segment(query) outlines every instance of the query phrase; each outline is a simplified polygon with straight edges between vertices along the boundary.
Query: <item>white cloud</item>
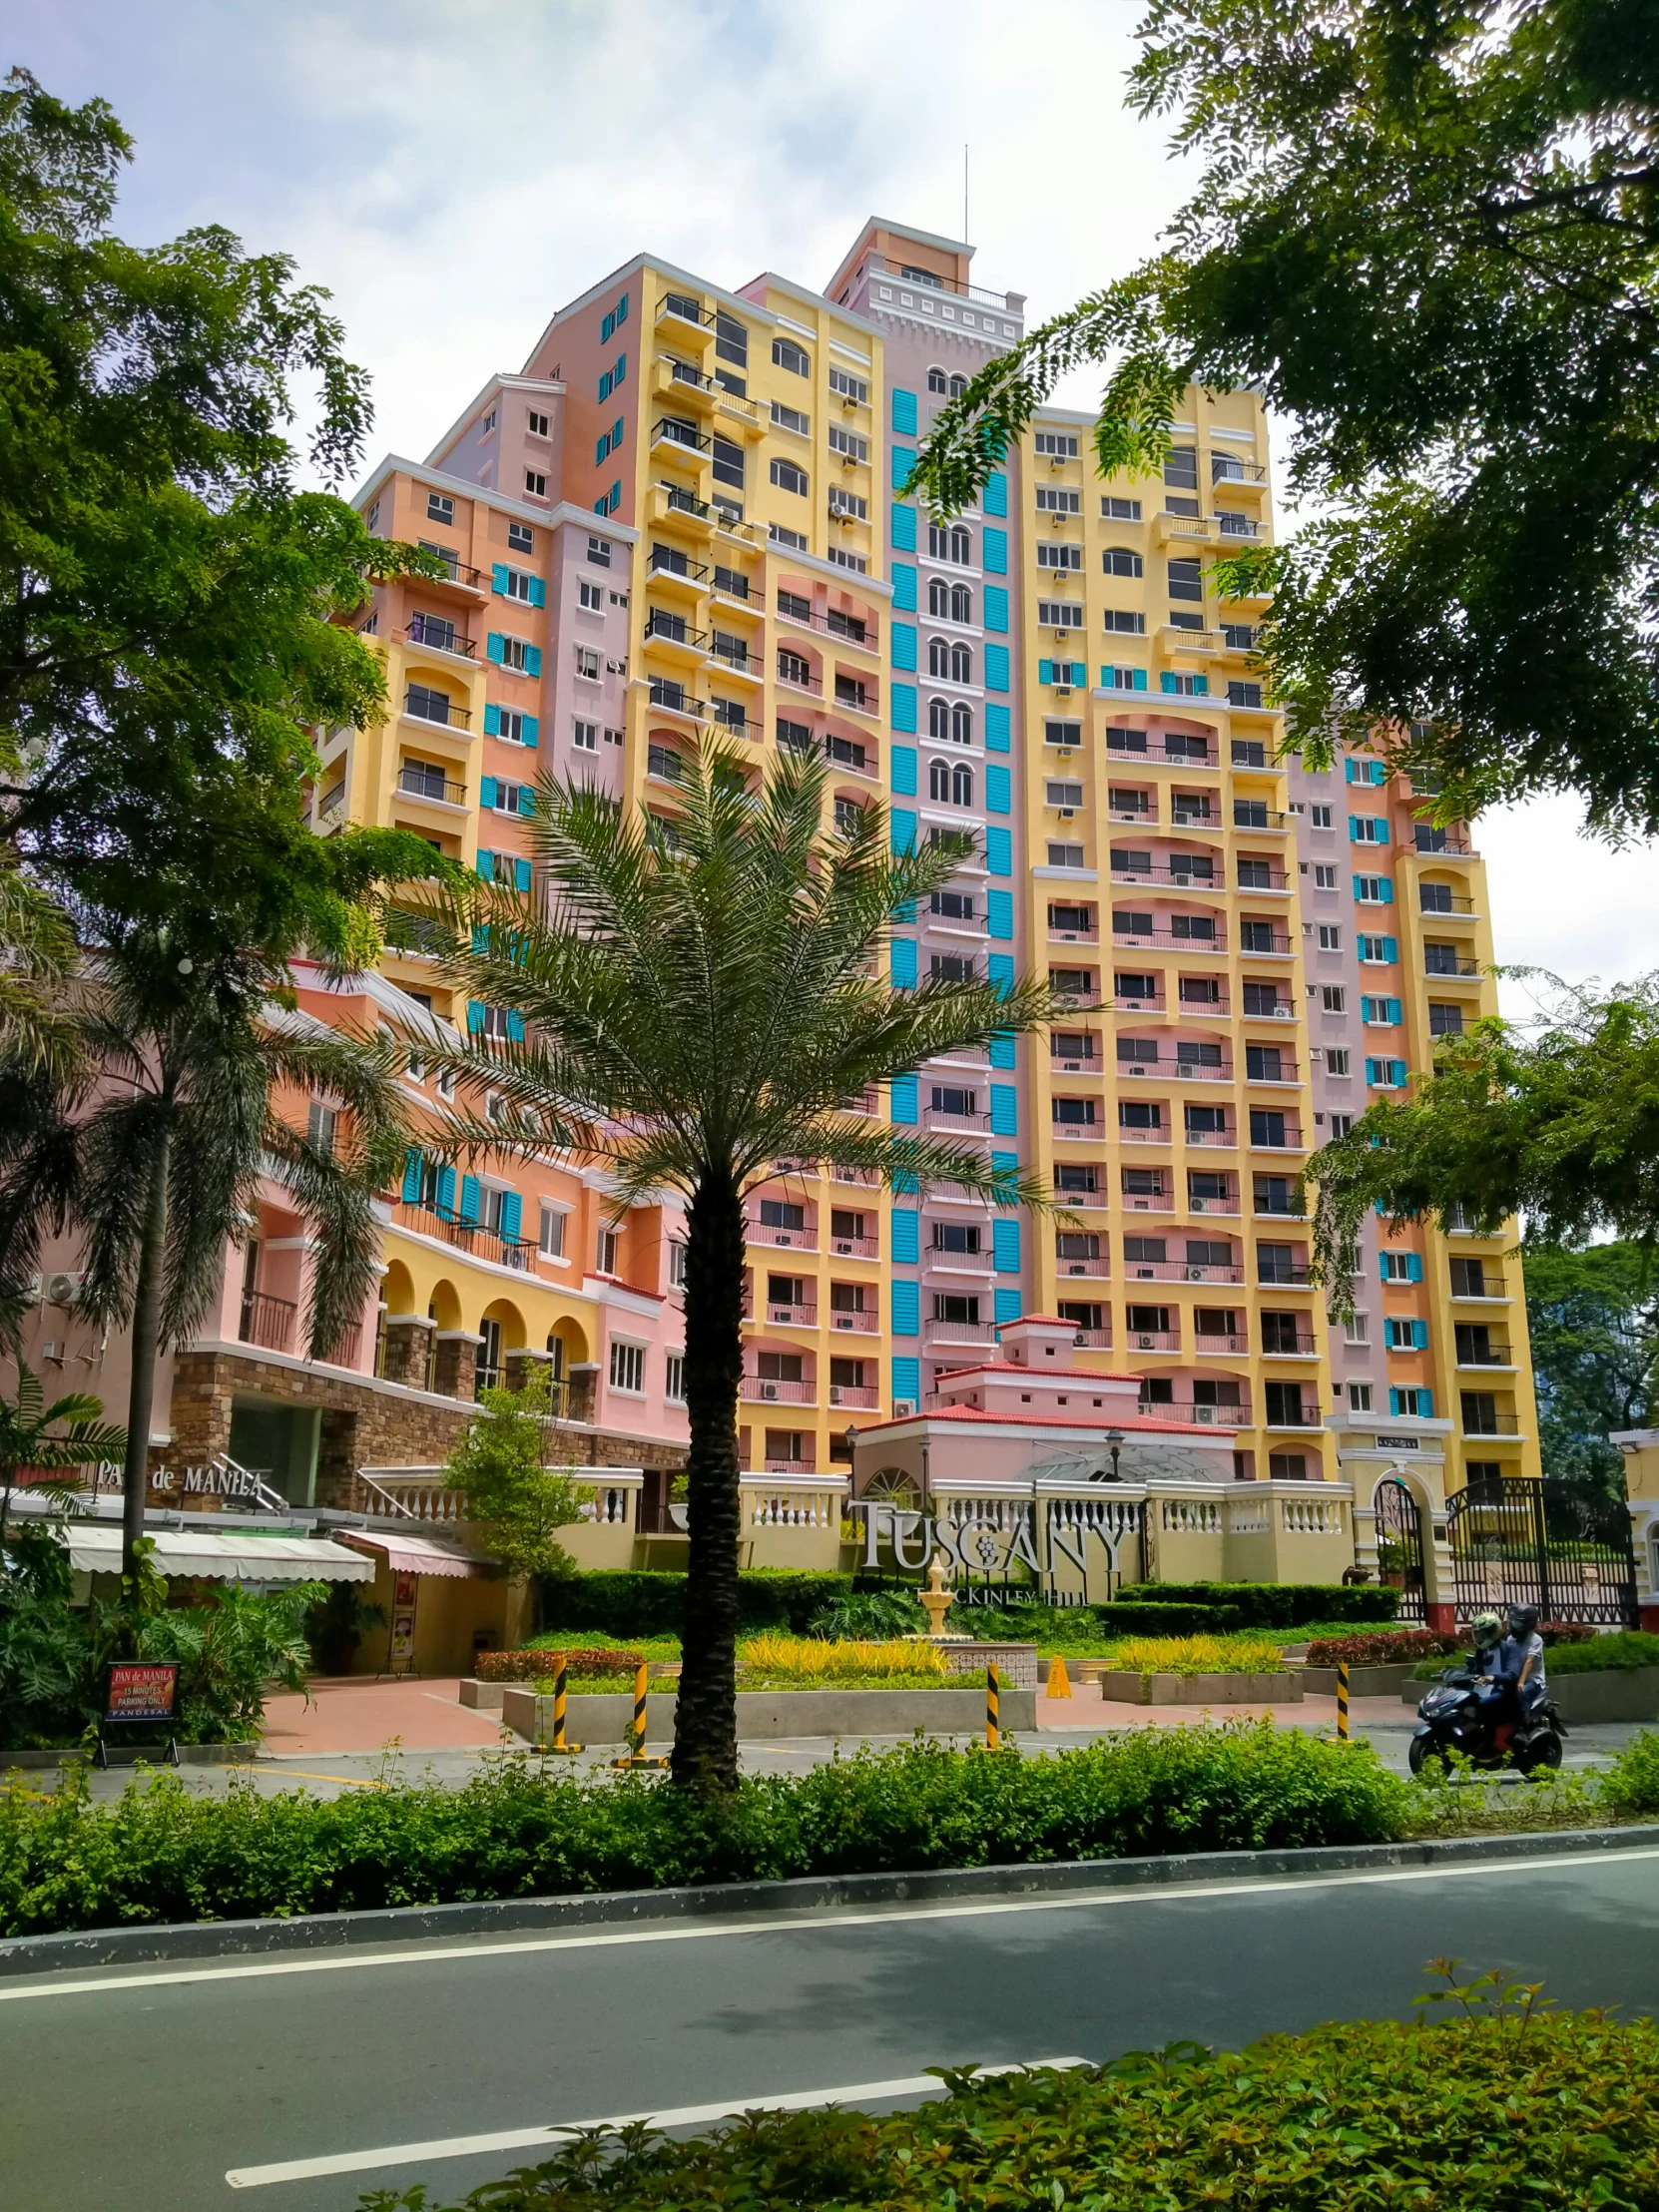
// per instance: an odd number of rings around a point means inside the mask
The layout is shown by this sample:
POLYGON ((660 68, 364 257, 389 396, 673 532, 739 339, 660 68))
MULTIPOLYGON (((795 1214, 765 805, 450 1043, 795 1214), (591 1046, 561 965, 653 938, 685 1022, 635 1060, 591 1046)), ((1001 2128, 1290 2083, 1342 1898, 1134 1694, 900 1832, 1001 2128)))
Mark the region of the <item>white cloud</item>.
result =
MULTIPOLYGON (((374 372, 377 450, 423 451, 495 368, 518 365, 554 308, 645 248, 731 286, 768 267, 813 284, 825 281, 866 216, 882 214, 955 237, 961 228, 962 143, 971 147, 969 221, 978 282, 1027 292, 1032 315, 1049 314, 1133 264, 1151 247, 1194 173, 1169 155, 1164 125, 1140 123, 1120 105, 1141 0, 1049 0, 1039 13, 993 0, 838 0, 833 10, 785 0, 323 0, 274 9, 264 0, 61 0, 9 25, 8 50, 63 98, 107 97, 139 142, 119 220, 131 237, 156 240, 196 223, 224 222, 259 250, 281 248, 334 293, 353 354, 374 372)), ((1499 957, 1612 978, 1659 962, 1659 881, 1650 850, 1614 855, 1578 835, 1570 802, 1539 802, 1482 824, 1499 957)), ((1059 395, 1085 407, 1095 386, 1085 375, 1059 395)))

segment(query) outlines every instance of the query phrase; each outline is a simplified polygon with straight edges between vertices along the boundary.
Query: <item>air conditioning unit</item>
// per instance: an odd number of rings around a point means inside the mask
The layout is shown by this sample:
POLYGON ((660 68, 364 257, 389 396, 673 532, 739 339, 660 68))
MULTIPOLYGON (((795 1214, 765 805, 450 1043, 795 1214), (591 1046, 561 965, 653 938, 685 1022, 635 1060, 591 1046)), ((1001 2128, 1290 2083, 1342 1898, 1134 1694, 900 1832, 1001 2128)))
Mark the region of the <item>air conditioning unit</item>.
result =
POLYGON ((777 1382, 763 1382, 760 1386, 760 1395, 763 1400, 776 1400, 780 1394, 777 1382))
POLYGON ((1133 1203, 1133 1210, 1151 1210, 1151 1200, 1143 1198, 1136 1198, 1133 1203))
POLYGON ((1138 1267, 1135 1271, 1135 1280, 1155 1280, 1155 1272, 1153 1268, 1149 1267, 1138 1267))
POLYGON ((834 1315, 832 1319, 832 1325, 835 1329, 843 1331, 852 1331, 856 1325, 854 1317, 850 1316, 834 1315))
POLYGON ((830 1405, 839 1405, 842 1401, 841 1390, 842 1386, 830 1383, 829 1393, 830 1405))
POLYGON ((1063 642, 1069 638, 1069 631, 1064 629, 1056 629, 1053 634, 1056 642, 1063 642))
POLYGON ((1087 1274, 1087 1266, 1080 1264, 1070 1264, 1067 1270, 1068 1276, 1081 1277, 1087 1274))
POLYGON ((1056 683, 1054 689, 1056 698, 1066 698, 1070 696, 1072 686, 1068 683, 1056 683))
POLYGON ((789 1324, 794 1320, 795 1312, 793 1306, 773 1306, 769 1311, 769 1320, 775 1323, 789 1324))
POLYGON ((848 1240, 834 1241, 833 1249, 837 1256, 851 1256, 853 1248, 852 1242, 848 1240))
POLYGON ((1192 1409, 1194 1421, 1200 1424, 1214 1424, 1216 1407, 1206 1404, 1199 1404, 1195 1403, 1192 1409))
POLYGON ((1204 1211, 1210 1202, 1204 1199, 1192 1198, 1190 1202, 1190 1210, 1195 1212, 1204 1211))
POLYGON ((1079 936, 1077 932, 1071 931, 1069 932, 1058 932, 1059 941, 1079 941, 1079 936))
POLYGON ((1151 1335, 1142 1335, 1137 1340, 1137 1349, 1144 1351, 1152 1351, 1157 1349, 1155 1338, 1151 1335))
POLYGON ((1074 819, 1077 810, 1068 807, 1057 810, 1058 818, 1063 821, 1068 821, 1074 819))
POLYGON ((68 1307, 80 1304, 86 1282, 87 1276, 83 1273, 58 1273, 45 1278, 45 1298, 48 1303, 68 1307))
POLYGON ((782 1247, 792 1246, 793 1241, 793 1234, 781 1233, 776 1235, 775 1242, 782 1247))
POLYGON ((1185 1272, 1185 1279, 1191 1282, 1202 1282, 1206 1280, 1207 1270, 1202 1267, 1189 1267, 1185 1272))
POLYGON ((911 1416, 914 1411, 914 1404, 912 1400, 895 1398, 892 1402, 892 1417, 899 1418, 911 1416))
POLYGON ((1082 1072, 1084 1063, 1074 1060, 1061 1063, 1063 1072, 1082 1072))
POLYGON ((1144 1006, 1142 1001, 1132 1000, 1122 1002, 1127 1010, 1144 1010, 1144 1006))

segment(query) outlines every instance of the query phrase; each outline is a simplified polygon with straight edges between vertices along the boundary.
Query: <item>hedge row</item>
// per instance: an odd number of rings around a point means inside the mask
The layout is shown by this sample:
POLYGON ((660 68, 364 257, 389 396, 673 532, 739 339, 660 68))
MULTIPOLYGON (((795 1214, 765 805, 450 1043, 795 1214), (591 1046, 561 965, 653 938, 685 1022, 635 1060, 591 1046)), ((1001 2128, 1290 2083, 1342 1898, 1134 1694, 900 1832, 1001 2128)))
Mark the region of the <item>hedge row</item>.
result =
POLYGON ((326 1802, 297 1791, 270 1797, 240 1779, 224 1797, 195 1796, 166 1771, 108 1804, 90 1803, 84 1780, 42 1800, 15 1786, 0 1802, 0 1935, 17 1935, 135 1923, 166 1923, 821 1875, 1392 1840, 1408 1830, 1421 1792, 1388 1772, 1366 1743, 1343 1744, 1264 1724, 1138 1731, 1046 1757, 958 1752, 920 1741, 880 1754, 865 1752, 801 1774, 748 1776, 725 1808, 646 1779, 544 1772, 528 1757, 490 1766, 459 1791, 434 1786, 351 1792, 326 1802))
MULTIPOLYGON (((674 1570, 586 1570, 545 1583, 545 1617, 548 1630, 589 1630, 622 1637, 680 1636, 683 1631, 685 1574, 674 1570)), ((804 1634, 814 1613, 850 1590, 851 1576, 837 1573, 749 1568, 740 1572, 739 1627, 744 1634, 774 1629, 804 1634)))
POLYGON ((1250 1628, 1289 1629, 1316 1622, 1390 1623, 1397 1618, 1399 1593, 1389 1587, 1366 1584, 1340 1585, 1194 1582, 1190 1584, 1146 1583, 1126 1587, 1119 1592, 1119 1602, 1220 1606, 1237 1610, 1240 1625, 1250 1628))
MULTIPOLYGON (((1267 2038, 1235 2053, 1185 2043, 1096 2066, 972 2078, 973 2068, 945 2071, 946 2098, 878 2119, 845 2108, 756 2115, 686 2141, 651 2133, 571 2144, 466 2198, 474 2212, 768 2212, 781 2207, 835 2207, 837 2212, 936 2212, 939 2206, 1085 2208, 1085 2212, 1181 2212, 1204 2205, 1234 2212, 1371 2212, 1394 2204, 1434 2212, 1515 2212, 1518 2207, 1641 2209, 1659 2204, 1659 2030, 1651 2020, 1503 2008, 1476 1990, 1472 2018, 1440 2023, 1362 2021, 1267 2038)), ((360 2199, 378 2212, 438 2212, 424 2188, 360 2199)))

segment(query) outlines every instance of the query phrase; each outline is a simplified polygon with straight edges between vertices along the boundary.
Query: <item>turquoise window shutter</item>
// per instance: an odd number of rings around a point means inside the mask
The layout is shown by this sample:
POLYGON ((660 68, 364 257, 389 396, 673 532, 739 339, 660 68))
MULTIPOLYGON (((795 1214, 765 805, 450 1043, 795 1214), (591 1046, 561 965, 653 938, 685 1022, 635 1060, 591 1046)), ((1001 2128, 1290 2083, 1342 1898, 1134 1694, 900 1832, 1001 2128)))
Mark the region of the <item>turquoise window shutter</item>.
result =
POLYGON ((531 715, 524 715, 522 723, 522 742, 527 747, 533 749, 538 745, 539 735, 539 718, 531 715))
POLYGON ((1143 692, 1147 690, 1147 673, 1145 669, 1136 668, 1132 673, 1133 679, 1131 689, 1143 692))
POLYGON ((1375 818, 1375 842, 1380 845, 1386 845, 1389 841, 1389 829, 1385 818, 1375 818))
POLYGON ((914 988, 917 974, 917 949, 914 939, 894 938, 890 944, 890 981, 895 988, 914 988))
POLYGON ((993 1177, 1012 1178, 1017 1177, 1019 1165, 1018 1153, 993 1149, 990 1156, 993 1177))
POLYGON ((986 524, 982 530, 982 565, 986 574, 1005 575, 1007 571, 1007 531, 986 524))
POLYGON ((913 612, 917 610, 917 570, 913 564, 894 562, 891 567, 892 607, 895 612, 913 612))
POLYGON ((1391 878, 1383 877, 1380 879, 1382 899, 1382 903, 1393 903, 1393 884, 1391 878))
POLYGON ((1087 682, 1087 665, 1080 662, 1072 662, 1070 666, 1070 681, 1075 688, 1083 688, 1087 682))
POLYGON ((516 1043, 524 1041, 525 1033, 525 1025, 523 1015, 515 1009, 509 1009, 507 1017, 509 1040, 516 1043))
POLYGON ((474 922, 471 933, 471 948, 474 955, 481 954, 488 950, 490 932, 487 924, 474 922))
POLYGON ((530 580, 530 605, 534 608, 546 608, 546 588, 544 579, 533 576, 530 580))
POLYGON ((401 1190, 402 1201, 406 1204, 417 1204, 420 1200, 423 1164, 422 1156, 417 1149, 410 1148, 406 1151, 401 1190))
POLYGON ((893 1125, 911 1127, 918 1123, 918 1080, 913 1074, 892 1078, 889 1088, 890 1096, 890 1120, 893 1125))
POLYGON ((540 678, 542 671, 542 648, 533 645, 526 648, 526 660, 525 673, 532 678, 540 678))
POLYGON ((495 595, 505 596, 507 591, 508 571, 505 563, 492 564, 492 589, 495 595))
POLYGON ((1351 815, 1349 819, 1351 841, 1356 842, 1361 841, 1360 834, 1361 818, 1356 817, 1351 815))
POLYGON ((613 309, 602 318, 601 329, 601 337, 602 343, 607 343, 614 334, 617 317, 613 309))
POLYGON ((912 747, 895 745, 890 748, 890 777, 892 791, 903 796, 915 796, 917 789, 917 751, 912 747))
POLYGON ((629 294, 625 291, 621 296, 616 311, 616 321, 619 325, 627 319, 629 303, 629 294))
POLYGON ((1412 1343, 1414 1349, 1426 1350, 1428 1345, 1428 1334, 1426 1321, 1415 1319, 1411 1325, 1412 1343))
POLYGON ((987 763, 985 774, 985 792, 986 808, 989 813, 1004 815, 1011 811, 1011 778, 1009 769, 999 764, 987 763))
POLYGON ((613 371, 607 370, 600 376, 597 391, 597 399, 602 402, 610 396, 614 383, 613 371))
POLYGON ((608 497, 608 510, 613 513, 619 509, 622 497, 622 489, 620 480, 615 480, 612 485, 608 497))
POLYGON ((897 1170, 892 1177, 892 1187, 895 1192, 911 1195, 919 1195, 919 1183, 917 1177, 913 1174, 897 1170))
POLYGON ((492 811, 496 803, 496 779, 492 776, 482 776, 480 783, 480 806, 485 811, 492 811))
POLYGON ((983 513, 1006 516, 1008 512, 1008 480, 1003 472, 994 472, 989 475, 983 488, 981 504, 983 513))
POLYGON ((1357 900, 1364 898, 1364 878, 1356 873, 1353 878, 1354 894, 1357 900))
POLYGON ((1166 671, 1161 673, 1160 684, 1161 691, 1167 694, 1174 694, 1176 690, 1176 681, 1174 672, 1166 671))
POLYGON ((486 1009, 482 1002, 469 1000, 467 1010, 467 1026, 470 1034, 481 1034, 484 1027, 486 1009))
MULTIPOLYGON (((1012 955, 992 952, 987 954, 986 967, 987 979, 1003 996, 1013 989, 1014 971, 1012 955)), ((1010 1130, 1009 1135, 1018 1133, 1010 1130)))
POLYGON ((611 434, 611 441, 613 450, 618 449, 624 440, 625 426, 625 418, 617 418, 612 427, 611 434))
POLYGON ((1009 1287, 993 1289, 993 1315, 995 1324, 999 1327, 1019 1320, 1021 1311, 1021 1295, 1018 1289, 1009 1287))
POLYGON ((1209 689, 1208 675, 1199 675, 1194 678, 1195 696, 1207 696, 1209 689))
POLYGON ((500 709, 498 705, 486 703, 483 712, 483 727, 485 735, 500 736, 500 709))
POLYGON ((906 853, 914 850, 916 833, 916 815, 912 810, 893 808, 889 815, 889 835, 890 849, 896 853, 906 853))
POLYGON ((893 1280, 890 1292, 891 1318, 891 1332, 894 1338, 919 1336, 919 1288, 916 1282, 909 1280, 893 1280))
POLYGON ((1351 757, 1345 761, 1345 779, 1350 786, 1356 782, 1356 765, 1351 757))
POLYGON ((983 652, 985 687, 988 692, 1008 693, 1009 687, 1009 652, 1007 647, 987 642, 983 652))
POLYGON ((1054 661, 1050 658, 1039 658, 1038 665, 1038 675, 1039 683, 1045 685, 1052 685, 1054 681, 1054 661))
POLYGON ((1389 1386, 1388 1394, 1390 1414, 1397 1417, 1401 1412, 1400 1399, 1400 1390, 1394 1386, 1389 1386))
POLYGON ((988 1042, 987 1055, 990 1066, 1000 1070, 1014 1070, 1016 1063, 1016 1045, 1014 1035, 1008 1032, 996 1032, 988 1042))
POLYGON ((1419 1418, 1433 1418, 1434 1406, 1432 1390, 1425 1387, 1419 1387, 1415 1392, 1416 1411, 1419 1418))
POLYGON ((480 849, 477 855, 476 872, 483 881, 490 882, 494 880, 494 855, 492 851, 480 849))
POLYGON ((917 694, 915 685, 894 682, 889 685, 889 712, 890 726, 895 732, 914 733, 917 728, 917 694))
POLYGON ((1398 1024, 1402 1018, 1402 1002, 1397 998, 1388 998, 1387 1003, 1388 1013, 1387 1018, 1391 1023, 1398 1024))
POLYGON ((891 1214, 891 1260, 895 1265, 918 1265, 919 1241, 919 1212, 914 1209, 893 1207, 891 1214))
POLYGON ((901 902, 893 908, 892 919, 900 924, 913 925, 916 920, 916 901, 912 899, 901 902))
POLYGON ((613 386, 619 386, 626 380, 627 356, 624 352, 619 354, 613 372, 613 386))
POLYGON ((894 502, 890 511, 890 540, 894 550, 914 552, 917 547, 917 518, 915 509, 894 502))
POLYGON ((531 889, 533 872, 531 863, 528 859, 518 858, 514 860, 515 887, 519 892, 526 893, 531 889))
POLYGON ((993 1249, 993 1262, 996 1273, 1017 1274, 1021 1266, 1021 1246, 1020 1225, 1016 1219, 996 1219, 992 1225, 993 1249))
POLYGON ((535 805, 534 788, 526 784, 518 787, 517 811, 521 817, 533 816, 535 805))
POLYGON ((1011 891, 988 887, 986 894, 987 933, 990 938, 1001 941, 1011 941, 1013 933, 1013 904, 1011 891))
POLYGON ((445 1164, 438 1168, 435 1197, 438 1212, 448 1218, 454 1218, 457 1172, 453 1165, 445 1164))
POLYGON ((903 493, 915 468, 916 454, 912 448, 895 445, 890 448, 891 487, 894 492, 903 493))
POLYGON ((1009 612, 1009 595, 1005 587, 986 585, 982 593, 983 609, 983 625, 986 631, 1005 634, 1008 630, 1009 612))
POLYGON ((469 1174, 461 1177, 459 1217, 463 1223, 476 1224, 480 1213, 480 1186, 477 1178, 469 1174))
POLYGON ((1422 1260, 1420 1254, 1411 1253, 1406 1256, 1407 1260, 1407 1272, 1408 1280, 1414 1283, 1422 1282, 1422 1260))
POLYGON ((985 744, 987 752, 1008 753, 1011 749, 1011 724, 1010 711, 1007 706, 988 702, 985 708, 985 744))
POLYGON ((913 1357, 894 1357, 890 1363, 892 1400, 914 1404, 919 1399, 920 1362, 913 1357))
POLYGON ((502 1191, 499 1218, 499 1232, 502 1242, 515 1245, 519 1240, 522 1215, 522 1203, 520 1194, 514 1190, 502 1191))
POLYGON ((600 436, 596 441, 595 465, 600 465, 610 452, 610 438, 608 433, 600 436))
POLYGON ((913 624, 894 621, 890 626, 891 665, 895 670, 915 671, 917 667, 917 629, 913 624))
POLYGON ((504 646, 502 633, 488 633, 486 644, 487 658, 493 663, 500 665, 504 659, 504 646))
POLYGON ((917 398, 915 392, 894 386, 891 391, 891 425, 894 432, 901 435, 915 435, 917 431, 917 398))
POLYGON ((1368 1023, 1373 1020, 1374 999, 1369 995, 1363 995, 1361 1005, 1362 1021, 1368 1023))
POLYGON ((993 825, 987 827, 985 833, 985 851, 987 872, 995 876, 1010 876, 1012 872, 1011 855, 1011 832, 1005 828, 993 825))
POLYGON ((1382 939, 1384 960, 1389 963, 1396 963, 1398 959, 1397 939, 1391 936, 1386 936, 1382 939))
POLYGON ((1391 1079, 1395 1087, 1403 1087, 1406 1081, 1407 1073, 1406 1064, 1401 1060, 1395 1059, 1390 1062, 1391 1079))
POLYGON ((1018 1136, 1017 1090, 1013 1085, 991 1084, 989 1090, 991 1133, 999 1135, 1018 1136))
POLYGON ((1366 1060, 1366 1080, 1369 1086, 1378 1086, 1380 1079, 1378 1071, 1380 1062, 1374 1057, 1368 1056, 1366 1060))

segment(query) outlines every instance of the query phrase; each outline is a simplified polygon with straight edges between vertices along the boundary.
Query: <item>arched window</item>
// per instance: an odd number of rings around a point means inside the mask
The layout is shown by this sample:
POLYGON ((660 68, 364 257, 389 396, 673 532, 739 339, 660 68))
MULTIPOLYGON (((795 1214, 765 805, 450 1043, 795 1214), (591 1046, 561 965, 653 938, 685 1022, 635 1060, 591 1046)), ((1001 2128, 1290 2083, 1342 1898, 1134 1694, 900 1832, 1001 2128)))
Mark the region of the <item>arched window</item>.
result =
POLYGON ((953 804, 963 807, 972 807, 974 781, 972 769, 965 765, 958 763, 951 772, 951 797, 953 804))
POLYGON ((950 674, 952 681, 965 684, 973 681, 972 657, 971 649, 964 643, 957 642, 950 647, 950 674))
POLYGON ((929 735, 936 739, 948 739, 950 732, 950 708, 948 702, 940 698, 932 698, 929 703, 929 735))
POLYGON ((939 802, 949 802, 951 795, 951 771, 948 762, 935 758, 929 764, 929 798, 939 802))
POLYGON ((958 397, 964 394, 967 387, 967 379, 957 372, 949 377, 949 392, 951 397, 958 397))
POLYGON ((971 540, 966 527, 956 525, 950 529, 950 560, 960 565, 970 565, 972 558, 971 540))
POLYGON ((956 703, 951 712, 951 735, 954 742, 963 745, 973 743, 973 710, 965 703, 956 703))
POLYGON ((942 368, 937 366, 930 366, 927 372, 927 387, 929 392, 943 394, 948 391, 948 380, 942 368))
POLYGON ((930 638, 928 647, 929 661, 929 673, 935 677, 945 679, 950 678, 950 648, 948 642, 941 638, 930 638))
POLYGON ((1103 568, 1106 574, 1139 578, 1143 573, 1143 560, 1139 553, 1127 548, 1115 547, 1106 550, 1103 555, 1103 568))
POLYGON ((929 583, 928 613, 932 616, 948 620, 950 613, 950 588, 942 578, 932 578, 929 583))
POLYGON ((972 620, 972 595, 969 586, 959 583, 950 587, 950 620, 969 624, 972 620))

